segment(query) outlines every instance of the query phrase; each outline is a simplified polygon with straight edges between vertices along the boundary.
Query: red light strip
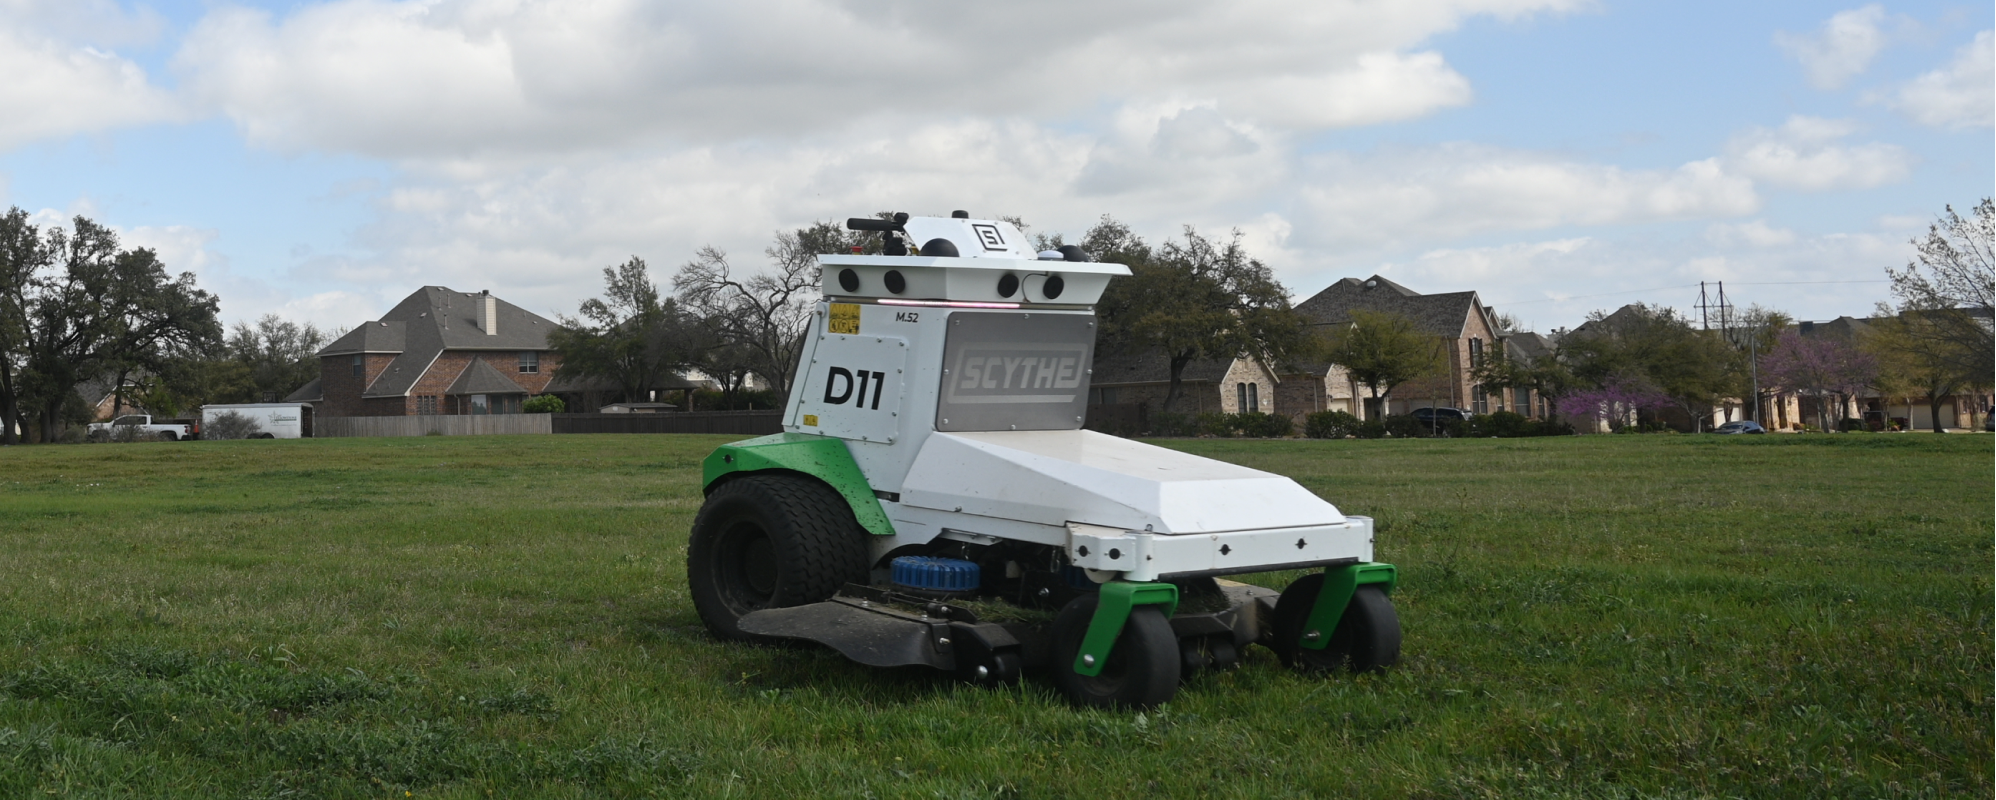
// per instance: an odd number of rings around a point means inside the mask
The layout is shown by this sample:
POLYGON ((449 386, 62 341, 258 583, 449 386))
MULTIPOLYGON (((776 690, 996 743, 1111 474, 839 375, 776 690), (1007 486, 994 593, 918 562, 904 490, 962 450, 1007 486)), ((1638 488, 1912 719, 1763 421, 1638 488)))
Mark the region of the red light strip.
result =
POLYGON ((1022 306, 1018 303, 984 302, 962 301, 920 301, 879 298, 875 302, 888 305, 946 307, 998 309, 1016 309, 1022 306))

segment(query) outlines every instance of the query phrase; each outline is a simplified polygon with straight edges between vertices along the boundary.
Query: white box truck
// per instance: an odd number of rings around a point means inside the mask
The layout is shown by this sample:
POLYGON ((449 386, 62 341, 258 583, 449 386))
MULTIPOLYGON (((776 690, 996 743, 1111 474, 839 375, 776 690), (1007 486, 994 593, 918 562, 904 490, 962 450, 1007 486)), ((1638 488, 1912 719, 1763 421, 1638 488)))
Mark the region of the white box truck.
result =
POLYGON ((301 403, 254 403, 250 404, 214 404, 203 406, 201 413, 201 428, 204 439, 227 438, 292 439, 311 437, 311 405, 301 403), (231 412, 248 419, 253 425, 250 430, 235 431, 230 424, 217 424, 218 418, 231 412))

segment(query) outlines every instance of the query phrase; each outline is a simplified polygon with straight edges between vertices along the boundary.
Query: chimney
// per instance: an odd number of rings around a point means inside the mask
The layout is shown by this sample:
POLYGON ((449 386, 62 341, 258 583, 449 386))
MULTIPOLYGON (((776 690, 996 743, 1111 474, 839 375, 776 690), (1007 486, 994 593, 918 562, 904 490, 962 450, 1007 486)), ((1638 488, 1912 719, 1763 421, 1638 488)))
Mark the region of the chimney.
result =
POLYGON ((492 296, 488 290, 483 290, 480 295, 478 308, 479 318, 479 326, 488 336, 496 334, 496 298, 492 296))

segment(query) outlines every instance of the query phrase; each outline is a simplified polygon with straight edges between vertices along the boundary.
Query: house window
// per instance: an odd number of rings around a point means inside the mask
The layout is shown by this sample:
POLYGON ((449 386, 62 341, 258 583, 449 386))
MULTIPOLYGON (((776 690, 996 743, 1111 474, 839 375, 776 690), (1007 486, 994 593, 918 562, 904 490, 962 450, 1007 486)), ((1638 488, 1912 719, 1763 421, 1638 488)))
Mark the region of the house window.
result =
POLYGON ((1252 413, 1259 412, 1258 391, 1258 384, 1250 383, 1247 386, 1247 404, 1246 411, 1252 413))
POLYGON ((1248 399, 1246 383, 1236 383, 1237 394, 1236 413, 1246 412, 1247 408, 1248 399))
POLYGON ((364 355, 360 354, 356 354, 352 356, 351 369, 351 374, 355 377, 365 377, 365 364, 364 355))
POLYGON ((1483 352, 1483 341, 1479 338, 1472 337, 1469 341, 1469 345, 1470 363, 1472 367, 1480 366, 1482 362, 1483 352))
POLYGON ((439 413, 438 400, 437 396, 429 396, 417 396, 416 400, 417 412, 418 415, 435 415, 439 413))
POLYGON ((1529 415, 1532 407, 1530 400, 1530 389, 1521 387, 1513 389, 1514 397, 1513 410, 1521 414, 1529 415))
POLYGON ((538 367, 539 363, 538 352, 532 351, 523 351, 519 353, 518 366, 518 372, 522 374, 534 374, 538 373, 538 367))
MULTIPOLYGON (((1472 387, 1472 414, 1489 414, 1489 403, 1488 394, 1481 384, 1472 387)), ((1475 348, 1471 351, 1475 353, 1475 348)))
POLYGON ((469 400, 470 408, 469 413, 475 415, 486 415, 491 413, 487 395, 478 394, 476 395, 471 395, 469 400))

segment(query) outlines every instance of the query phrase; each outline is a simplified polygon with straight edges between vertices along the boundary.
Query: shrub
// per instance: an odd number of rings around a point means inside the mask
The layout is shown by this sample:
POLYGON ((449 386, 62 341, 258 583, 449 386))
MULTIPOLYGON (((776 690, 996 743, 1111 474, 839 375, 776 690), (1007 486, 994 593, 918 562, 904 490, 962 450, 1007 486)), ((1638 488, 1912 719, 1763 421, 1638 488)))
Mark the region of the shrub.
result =
POLYGON ((1385 433, 1396 438, 1417 438, 1429 436, 1433 433, 1429 424, 1417 419, 1411 415, 1391 415, 1384 420, 1385 433))
POLYGON ((1384 438, 1388 432, 1387 426, 1381 421, 1375 419, 1362 421, 1357 428, 1353 430, 1353 435, 1360 439, 1377 439, 1384 438))
POLYGON ((782 407, 772 390, 745 390, 737 392, 730 401, 722 392, 709 390, 696 390, 694 394, 694 410, 699 411, 732 410, 763 410, 778 409, 782 407))
POLYGON ((1355 435, 1357 430, 1362 423, 1356 416, 1344 411, 1333 410, 1313 413, 1305 416, 1305 435, 1311 438, 1324 439, 1340 439, 1355 435))
POLYGON ((253 418, 236 411, 226 411, 215 415, 204 424, 201 432, 204 439, 215 440, 237 440, 250 438, 262 432, 259 422, 253 418))
POLYGON ((1841 432, 1868 432, 1869 428, 1865 421, 1859 418, 1842 418, 1837 424, 1837 429, 1841 432))
POLYGON ((1188 414, 1172 412, 1161 412, 1150 415, 1151 435, 1170 437, 1185 437, 1197 435, 1198 431, 1194 417, 1188 414))
POLYGON ((526 413, 560 413, 565 411, 565 403, 560 397, 552 395, 539 395, 526 400, 522 405, 522 411, 526 413))
POLYGON ((1214 412, 1201 412, 1194 418, 1194 425, 1197 435, 1219 437, 1232 437, 1236 432, 1232 415, 1214 412))
POLYGON ((1241 414, 1233 415, 1232 428, 1244 436, 1258 438, 1278 438, 1291 436, 1295 425, 1288 416, 1261 412, 1247 412, 1241 414))

